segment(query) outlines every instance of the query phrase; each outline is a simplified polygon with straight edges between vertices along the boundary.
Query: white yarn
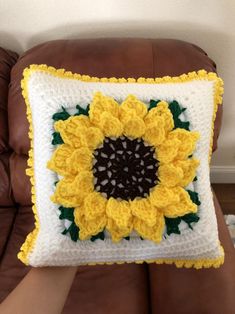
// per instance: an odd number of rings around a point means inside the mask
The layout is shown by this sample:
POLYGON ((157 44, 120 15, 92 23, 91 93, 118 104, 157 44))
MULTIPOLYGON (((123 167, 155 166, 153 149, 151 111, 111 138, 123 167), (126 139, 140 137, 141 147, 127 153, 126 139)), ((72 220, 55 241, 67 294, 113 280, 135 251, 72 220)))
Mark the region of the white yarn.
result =
POLYGON ((77 265, 91 263, 123 261, 132 261, 154 259, 214 259, 221 256, 218 237, 217 224, 210 185, 208 159, 214 102, 213 95, 215 82, 201 79, 189 82, 156 84, 84 82, 73 79, 59 78, 47 73, 36 71, 31 74, 28 84, 29 99, 32 115, 34 134, 34 157, 36 204, 40 225, 40 229, 34 247, 28 258, 30 266, 50 266, 77 265), (153 99, 159 99, 169 101, 177 100, 186 110, 186 117, 190 122, 191 130, 196 130, 200 132, 201 136, 194 154, 200 161, 197 173, 197 181, 193 183, 193 190, 199 193, 201 203, 199 210, 200 221, 194 225, 193 231, 183 223, 180 223, 181 235, 173 234, 163 239, 159 245, 147 240, 142 240, 133 233, 129 242, 124 239, 117 244, 112 242, 110 238, 103 240, 73 242, 70 237, 61 234, 64 228, 64 222, 58 218, 58 206, 49 200, 54 191, 54 182, 58 180, 57 174, 47 169, 46 165, 55 147, 51 143, 53 128, 52 114, 61 110, 61 105, 72 113, 77 104, 84 108, 89 104, 97 90, 114 98, 121 103, 128 94, 133 94, 146 103, 153 99))

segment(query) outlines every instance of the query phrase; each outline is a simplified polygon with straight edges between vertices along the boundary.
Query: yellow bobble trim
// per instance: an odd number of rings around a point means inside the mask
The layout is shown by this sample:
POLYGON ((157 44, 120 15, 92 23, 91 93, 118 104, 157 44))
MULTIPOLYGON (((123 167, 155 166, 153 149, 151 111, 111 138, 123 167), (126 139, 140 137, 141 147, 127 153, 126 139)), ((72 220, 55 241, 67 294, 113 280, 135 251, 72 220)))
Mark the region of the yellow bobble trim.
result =
MULTIPOLYGON (((197 72, 190 72, 177 77, 171 77, 167 76, 160 78, 140 78, 136 79, 132 78, 103 78, 91 77, 87 75, 82 75, 61 69, 56 69, 45 64, 38 65, 33 64, 24 70, 23 74, 23 78, 21 82, 22 94, 25 100, 27 117, 29 124, 29 134, 31 148, 29 152, 29 159, 28 163, 29 167, 26 171, 26 175, 30 176, 30 181, 33 187, 35 186, 34 167, 33 133, 32 115, 29 101, 28 88, 28 81, 32 73, 36 71, 46 73, 56 77, 73 79, 88 82, 120 83, 121 84, 129 83, 146 84, 153 84, 176 83, 189 82, 195 80, 200 80, 215 81, 214 98, 214 110, 212 122, 211 137, 209 157, 209 163, 211 159, 214 129, 214 123, 219 103, 222 104, 222 98, 224 90, 222 79, 218 77, 216 73, 212 72, 207 72, 204 70, 200 70, 197 72)), ((17 256, 24 264, 29 265, 29 255, 33 250, 40 227, 36 204, 36 196, 35 191, 33 188, 32 199, 33 205, 32 209, 35 217, 35 229, 28 235, 17 256)), ((163 259, 148 261, 146 262, 160 264, 164 263, 169 264, 174 264, 178 267, 193 267, 197 268, 208 267, 219 267, 224 262, 224 254, 223 256, 216 259, 204 260, 177 260, 163 259)), ((112 263, 97 263, 100 264, 114 264, 112 263)), ((145 261, 136 261, 136 263, 141 263, 145 261)), ((89 265, 93 265, 96 263, 89 263, 89 265)), ((116 262, 121 264, 125 262, 116 262)), ((220 251, 223 251, 222 246, 220 251)))
POLYGON ((29 263, 28 261, 29 253, 33 250, 35 243, 39 230, 40 225, 39 224, 39 220, 35 203, 36 202, 35 185, 34 166, 33 149, 34 145, 33 140, 33 131, 32 114, 29 101, 28 94, 28 86, 27 82, 29 78, 30 74, 26 72, 24 78, 21 82, 22 92, 26 105, 26 111, 27 117, 29 124, 29 131, 28 133, 30 141, 30 149, 28 153, 29 157, 27 163, 29 167, 26 170, 26 174, 30 177, 30 181, 32 185, 31 192, 31 199, 33 204, 32 209, 34 214, 35 220, 35 226, 33 232, 29 233, 23 245, 21 246, 20 251, 17 256, 24 264, 28 265, 29 263))

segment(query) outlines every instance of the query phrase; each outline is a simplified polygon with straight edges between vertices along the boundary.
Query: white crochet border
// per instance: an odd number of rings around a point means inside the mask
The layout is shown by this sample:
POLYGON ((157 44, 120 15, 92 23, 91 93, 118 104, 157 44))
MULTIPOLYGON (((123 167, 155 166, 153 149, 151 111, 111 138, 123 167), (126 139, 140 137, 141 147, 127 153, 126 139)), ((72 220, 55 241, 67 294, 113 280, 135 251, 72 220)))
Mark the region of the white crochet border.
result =
POLYGON ((119 83, 85 82, 74 79, 56 77, 46 72, 34 71, 28 81, 28 94, 32 115, 34 134, 34 166, 36 201, 36 205, 40 227, 33 250, 29 253, 28 260, 31 266, 56 266, 123 261, 127 262, 145 260, 167 259, 188 260, 215 259, 221 256, 221 251, 218 236, 217 224, 210 185, 208 160, 214 104, 215 81, 197 80, 189 82, 156 84, 119 83), (61 234, 64 228, 64 223, 58 218, 58 206, 49 200, 54 191, 54 183, 57 179, 57 175, 45 167, 55 147, 51 143, 53 128, 52 114, 61 110, 61 106, 73 110, 77 104, 83 107, 87 106, 96 91, 100 91, 106 95, 111 96, 121 103, 128 94, 133 94, 146 103, 153 99, 160 99, 168 101, 177 100, 186 110, 187 118, 190 122, 191 130, 196 130, 200 132, 201 136, 194 155, 201 161, 197 173, 197 180, 194 186, 200 197, 201 203, 199 210, 200 219, 193 229, 183 228, 180 235, 172 234, 159 244, 133 237, 130 241, 124 240, 115 245, 110 239, 91 241, 83 241, 73 242, 70 237, 61 234))

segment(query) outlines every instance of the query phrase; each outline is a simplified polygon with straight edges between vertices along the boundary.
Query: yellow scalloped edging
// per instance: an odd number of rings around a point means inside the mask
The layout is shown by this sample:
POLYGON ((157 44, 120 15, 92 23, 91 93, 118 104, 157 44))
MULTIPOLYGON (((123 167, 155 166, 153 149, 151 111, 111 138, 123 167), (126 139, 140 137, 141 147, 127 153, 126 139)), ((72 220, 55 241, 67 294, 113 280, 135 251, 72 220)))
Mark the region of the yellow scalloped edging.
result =
MULTIPOLYGON (((32 185, 32 199, 33 207, 32 207, 35 219, 35 229, 28 235, 17 256, 24 264, 29 265, 29 255, 33 249, 36 241, 40 226, 36 206, 35 186, 33 148, 33 124, 28 92, 28 81, 32 73, 36 71, 46 73, 57 77, 74 79, 86 82, 118 83, 162 84, 165 83, 180 83, 203 79, 209 81, 215 81, 214 96, 214 109, 211 134, 211 139, 209 157, 209 163, 211 158, 212 152, 214 128, 214 123, 216 116, 217 109, 219 104, 222 104, 222 96, 224 91, 222 79, 218 77, 216 73, 202 70, 192 72, 175 77, 166 76, 161 78, 143 78, 141 77, 137 79, 131 78, 126 79, 124 78, 103 78, 91 77, 87 75, 74 74, 70 71, 66 71, 63 69, 56 69, 53 67, 45 65, 36 65, 34 64, 24 70, 23 74, 23 78, 21 82, 22 92, 27 108, 26 112, 29 125, 29 135, 31 148, 29 152, 28 164, 29 168, 26 170, 26 174, 30 177, 30 181, 32 185)), ((136 263, 144 263, 142 262, 161 264, 174 264, 178 267, 184 267, 188 268, 193 267, 199 269, 203 267, 207 268, 212 267, 216 268, 223 264, 224 260, 224 250, 220 244, 221 256, 215 259, 187 260, 161 259, 142 261, 132 261, 136 263)), ((88 265, 103 264, 115 264, 107 262, 105 263, 88 263, 88 265)), ((118 264, 122 264, 126 262, 115 262, 118 264)))

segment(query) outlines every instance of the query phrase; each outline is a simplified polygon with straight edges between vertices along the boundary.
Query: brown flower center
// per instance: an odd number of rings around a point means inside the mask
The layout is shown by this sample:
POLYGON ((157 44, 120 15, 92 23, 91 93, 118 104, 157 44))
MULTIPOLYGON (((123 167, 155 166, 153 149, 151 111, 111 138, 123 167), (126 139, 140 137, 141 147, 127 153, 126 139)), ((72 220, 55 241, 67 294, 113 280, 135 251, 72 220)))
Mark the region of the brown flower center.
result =
POLYGON ((124 200, 132 200, 137 197, 147 197, 152 187, 156 185, 158 177, 157 176, 158 162, 154 156, 154 147, 148 145, 141 139, 133 139, 123 136, 116 139, 113 139, 106 137, 102 145, 94 151, 94 162, 93 171, 95 179, 95 189, 100 192, 106 194, 107 198, 113 197, 116 198, 120 198, 124 200))

